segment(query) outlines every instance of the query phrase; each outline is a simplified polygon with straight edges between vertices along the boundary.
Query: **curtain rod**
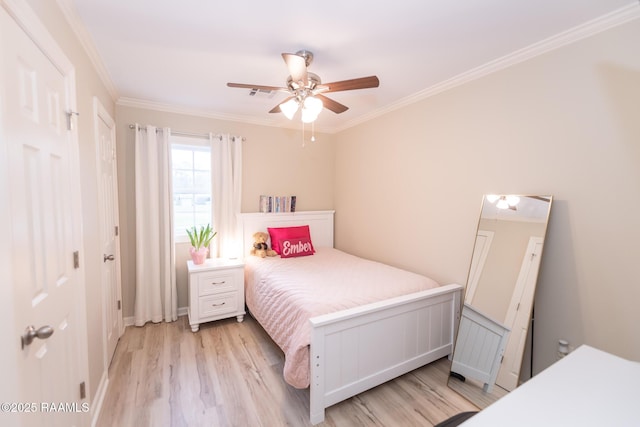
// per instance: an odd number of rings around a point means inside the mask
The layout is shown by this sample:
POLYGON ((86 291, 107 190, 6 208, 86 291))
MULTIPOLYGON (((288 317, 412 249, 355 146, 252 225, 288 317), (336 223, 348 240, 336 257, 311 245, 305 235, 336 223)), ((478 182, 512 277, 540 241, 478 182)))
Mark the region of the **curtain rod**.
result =
MULTIPOLYGON (((179 131, 171 130, 171 134, 179 136, 195 137, 204 139, 208 139, 209 138, 209 134, 202 134, 185 132, 179 131)), ((129 129, 135 129, 137 125, 133 124, 129 124, 129 129)), ((221 138, 222 138, 222 134, 215 134, 214 137, 221 138)), ((157 127, 155 132, 162 131, 162 128, 157 127)), ((242 142, 243 141, 247 141, 245 137, 241 137, 242 142)), ((141 126, 141 128, 146 128, 143 126, 141 126)), ((236 138, 236 136, 232 137, 236 138)))

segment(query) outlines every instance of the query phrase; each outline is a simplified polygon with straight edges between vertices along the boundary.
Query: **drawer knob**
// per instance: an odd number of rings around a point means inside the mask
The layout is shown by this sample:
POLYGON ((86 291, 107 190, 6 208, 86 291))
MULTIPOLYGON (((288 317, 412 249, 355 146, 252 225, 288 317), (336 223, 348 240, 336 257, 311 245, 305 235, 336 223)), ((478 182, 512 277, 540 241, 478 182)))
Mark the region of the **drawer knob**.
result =
POLYGON ((213 307, 222 306, 226 304, 226 302, 221 302, 223 303, 216 304, 212 304, 213 307))
POLYGON ((215 285, 219 285, 227 283, 225 282, 227 281, 223 281, 219 282, 213 282, 210 284, 215 285))

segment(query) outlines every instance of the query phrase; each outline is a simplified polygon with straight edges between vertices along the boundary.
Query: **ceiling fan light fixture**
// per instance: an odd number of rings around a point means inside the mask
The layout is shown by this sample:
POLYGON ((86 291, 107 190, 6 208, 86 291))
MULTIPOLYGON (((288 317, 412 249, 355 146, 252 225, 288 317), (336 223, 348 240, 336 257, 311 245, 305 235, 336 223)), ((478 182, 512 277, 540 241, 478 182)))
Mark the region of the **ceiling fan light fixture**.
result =
POLYGON ((518 196, 513 195, 494 196, 493 197, 487 196, 488 200, 493 203, 492 198, 497 201, 496 206, 499 209, 507 209, 516 210, 516 207, 520 200, 518 196), (496 200, 494 197, 498 197, 496 200))
POLYGON ((317 119, 318 115, 314 115, 308 110, 303 108, 302 111, 301 117, 301 121, 304 123, 311 123, 315 121, 317 119))
POLYGON ((311 96, 309 96, 305 98, 304 103, 304 108, 311 111, 313 114, 317 116, 321 112, 323 108, 323 104, 321 100, 318 98, 311 96))
POLYGON ((323 108, 323 104, 321 100, 315 97, 311 96, 307 96, 303 101, 302 112, 302 122, 306 123, 310 123, 316 120, 323 108))
POLYGON ((508 195, 510 196, 506 196, 506 200, 509 206, 511 207, 515 206, 519 203, 520 199, 518 196, 512 195, 508 195))
POLYGON ((508 209, 510 206, 505 198, 501 198, 497 201, 496 206, 499 209, 508 209))
POLYGON ((290 120, 292 120, 299 107, 298 101, 294 98, 293 98, 288 101, 280 105, 280 109, 283 114, 290 120))

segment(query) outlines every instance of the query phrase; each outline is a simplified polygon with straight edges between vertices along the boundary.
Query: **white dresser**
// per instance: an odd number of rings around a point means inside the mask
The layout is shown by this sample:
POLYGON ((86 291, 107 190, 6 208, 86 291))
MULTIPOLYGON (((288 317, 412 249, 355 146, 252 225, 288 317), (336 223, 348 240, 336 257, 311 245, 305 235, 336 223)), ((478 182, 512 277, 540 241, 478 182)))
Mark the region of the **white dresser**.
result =
POLYGON ((187 261, 188 275, 188 296, 189 304, 188 311, 189 323, 193 332, 197 332, 201 323, 237 316, 238 323, 243 321, 245 313, 244 286, 244 262, 240 259, 232 259, 210 258, 204 264, 195 265, 191 260, 187 261))

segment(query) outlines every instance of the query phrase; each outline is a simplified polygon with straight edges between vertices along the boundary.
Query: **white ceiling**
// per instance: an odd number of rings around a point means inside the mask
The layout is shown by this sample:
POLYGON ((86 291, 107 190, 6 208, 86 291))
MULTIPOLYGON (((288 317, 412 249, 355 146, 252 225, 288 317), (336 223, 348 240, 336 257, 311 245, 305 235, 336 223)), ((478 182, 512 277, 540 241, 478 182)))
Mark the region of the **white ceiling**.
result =
POLYGON ((327 94, 333 99, 348 106, 349 110, 339 115, 324 109, 316 123, 316 130, 334 132, 424 96, 466 73, 470 75, 485 65, 607 14, 637 6, 637 0, 475 0, 463 1, 441 0, 321 0, 235 0, 231 1, 193 0, 59 0, 78 15, 80 35, 87 32, 121 103, 147 103, 160 108, 172 108, 213 117, 277 126, 300 126, 299 121, 290 122, 280 114, 268 114, 269 110, 287 96, 278 92, 271 98, 250 97, 248 89, 227 88, 226 82, 284 86, 288 73, 281 54, 306 49, 314 52, 315 58, 309 69, 327 82, 376 75, 381 79, 379 88, 327 94))

